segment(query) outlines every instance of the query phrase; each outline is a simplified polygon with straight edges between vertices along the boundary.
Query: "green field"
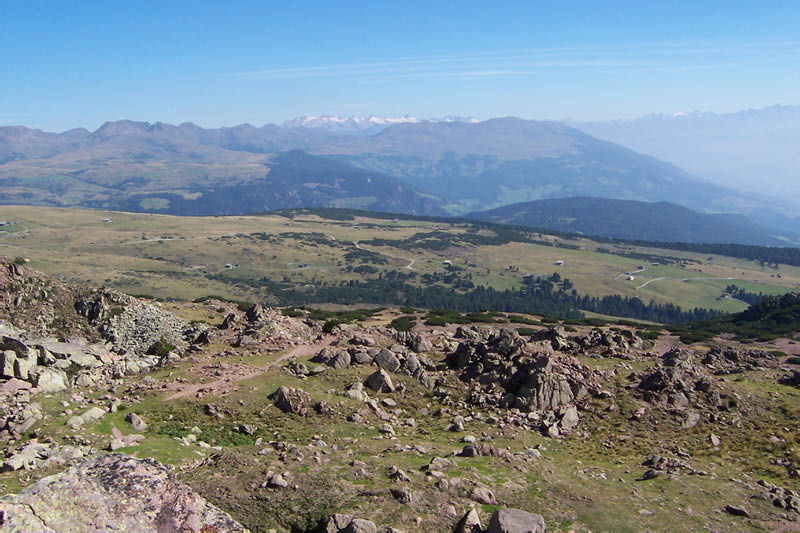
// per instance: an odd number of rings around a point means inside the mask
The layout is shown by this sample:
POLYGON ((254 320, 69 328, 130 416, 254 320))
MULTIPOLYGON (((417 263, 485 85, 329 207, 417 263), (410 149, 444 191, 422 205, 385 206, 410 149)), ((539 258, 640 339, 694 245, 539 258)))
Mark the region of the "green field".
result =
POLYGON ((779 294, 800 287, 800 268, 783 265, 776 269, 745 260, 668 250, 596 243, 586 239, 568 240, 546 235, 536 235, 537 243, 509 242, 501 245, 471 244, 455 238, 452 246, 436 247, 400 243, 414 235, 438 231, 453 237, 493 237, 493 231, 464 224, 410 220, 391 220, 357 217, 353 220, 328 220, 315 215, 281 216, 182 217, 87 210, 13 206, 0 208, 0 219, 17 221, 7 233, 0 233, 0 253, 9 257, 28 257, 32 267, 71 282, 111 286, 133 294, 145 294, 165 298, 192 299, 212 294, 243 300, 269 299, 270 295, 264 288, 252 288, 241 282, 263 279, 289 282, 297 286, 331 284, 353 279, 374 278, 390 270, 428 274, 445 272, 448 260, 475 284, 501 289, 521 287, 524 275, 549 275, 555 272, 570 280, 579 294, 637 296, 646 302, 671 303, 686 308, 701 307, 733 312, 747 308, 744 302, 723 296, 724 288, 732 283, 754 293, 779 294), (647 254, 632 258, 616 254, 647 254), (382 239, 380 243, 367 244, 374 239, 382 239))

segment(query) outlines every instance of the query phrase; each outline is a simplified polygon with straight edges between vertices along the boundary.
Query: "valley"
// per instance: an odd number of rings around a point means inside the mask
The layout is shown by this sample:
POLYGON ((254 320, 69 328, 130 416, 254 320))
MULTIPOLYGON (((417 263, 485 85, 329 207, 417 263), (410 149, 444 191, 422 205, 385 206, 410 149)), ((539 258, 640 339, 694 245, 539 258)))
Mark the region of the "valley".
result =
POLYGON ((312 293, 314 287, 335 287, 344 282, 376 280, 393 271, 413 277, 406 281, 416 286, 430 284, 448 287, 462 279, 461 293, 471 286, 514 291, 524 286, 525 276, 550 276, 554 273, 569 280, 578 294, 598 297, 618 295, 691 309, 696 307, 731 312, 742 310, 748 304, 725 295, 726 286, 733 284, 750 292, 779 295, 800 285, 800 267, 781 264, 776 267, 736 258, 622 244, 609 244, 576 237, 569 238, 537 233, 498 235, 495 227, 433 219, 425 220, 337 210, 320 211, 304 210, 259 216, 213 217, 187 217, 86 210, 20 207, 2 207, 3 217, 19 222, 10 228, 24 228, 28 230, 0 234, 0 247, 8 257, 29 257, 31 266, 71 282, 113 287, 128 293, 187 300, 215 295, 237 300, 293 303, 276 299, 276 285, 312 293))

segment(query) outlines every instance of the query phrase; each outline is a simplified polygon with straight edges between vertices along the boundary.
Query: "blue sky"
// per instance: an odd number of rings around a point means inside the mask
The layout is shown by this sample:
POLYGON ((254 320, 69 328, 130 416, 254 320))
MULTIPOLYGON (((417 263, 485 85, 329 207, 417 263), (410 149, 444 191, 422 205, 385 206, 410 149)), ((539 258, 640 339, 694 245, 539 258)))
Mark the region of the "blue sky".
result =
POLYGON ((423 117, 466 115, 482 118, 512 115, 527 118, 593 120, 692 110, 727 112, 778 104, 800 104, 800 2, 665 2, 661 1, 599 2, 580 1, 560 2, 355 2, 344 0, 325 2, 192 2, 166 1, 64 2, 0 0, 0 125, 20 124, 57 131, 80 126, 94 129, 106 120, 129 119, 178 123, 191 120, 205 127, 276 122, 304 114, 415 115, 423 117))

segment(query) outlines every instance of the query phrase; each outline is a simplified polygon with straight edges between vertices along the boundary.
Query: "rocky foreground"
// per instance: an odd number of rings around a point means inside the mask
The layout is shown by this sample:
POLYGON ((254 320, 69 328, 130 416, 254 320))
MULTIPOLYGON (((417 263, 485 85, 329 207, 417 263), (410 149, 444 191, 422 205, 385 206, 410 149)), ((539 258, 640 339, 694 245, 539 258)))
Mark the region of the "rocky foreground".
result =
POLYGON ((0 264, 0 445, 0 528, 4 531, 315 531, 338 532, 417 531, 499 532, 568 531, 685 531, 800 530, 800 451, 796 443, 800 401, 799 349, 795 340, 745 345, 723 338, 701 345, 682 345, 674 338, 632 326, 594 327, 553 323, 522 327, 511 323, 416 328, 398 332, 387 325, 399 312, 386 309, 361 322, 332 326, 296 310, 286 313, 256 304, 243 309, 229 302, 162 303, 137 299, 111 290, 68 286, 7 260, 0 264))
POLYGON ((16 495, 6 496, 0 499, 0 523, 5 531, 17 532, 100 531, 189 531, 194 532, 219 531, 242 532, 247 531, 228 515, 207 502, 188 487, 177 481, 174 471, 151 459, 135 459, 121 454, 109 454, 95 457, 56 475, 45 478, 16 495))

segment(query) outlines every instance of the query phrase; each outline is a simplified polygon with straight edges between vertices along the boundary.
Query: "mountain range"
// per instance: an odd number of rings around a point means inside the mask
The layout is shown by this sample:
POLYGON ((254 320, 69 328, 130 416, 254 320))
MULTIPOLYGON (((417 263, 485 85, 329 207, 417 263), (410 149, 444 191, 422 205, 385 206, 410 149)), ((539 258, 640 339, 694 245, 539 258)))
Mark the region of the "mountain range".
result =
POLYGON ((596 137, 618 143, 635 150, 675 164, 687 171, 733 187, 760 191, 800 201, 800 191, 796 186, 800 176, 800 106, 778 105, 732 113, 697 112, 649 115, 636 119, 571 124, 596 137))
POLYGON ((0 128, 0 203, 97 207, 177 214, 233 214, 301 206, 337 206, 432 215, 461 215, 514 203, 550 198, 589 196, 654 202, 667 201, 703 213, 732 213, 746 215, 765 227, 800 232, 796 206, 789 202, 739 192, 711 182, 668 163, 590 135, 565 123, 525 120, 509 117, 476 122, 470 120, 410 121, 393 124, 372 135, 334 133, 310 119, 307 124, 257 127, 247 124, 229 128, 205 129, 191 123, 176 125, 128 121, 108 122, 93 132, 82 128, 56 134, 22 127, 0 128))
POLYGON ((617 239, 699 243, 729 243, 776 246, 797 245, 800 241, 800 237, 771 231, 756 224, 744 216, 731 214, 702 214, 669 202, 647 202, 589 197, 568 198, 540 200, 503 206, 489 211, 470 213, 467 218, 516 225, 617 239))
POLYGON ((318 116, 306 115, 285 121, 280 125, 285 128, 309 128, 320 129, 334 133, 360 135, 373 135, 392 125, 406 123, 415 124, 425 122, 437 123, 442 122, 463 122, 474 123, 478 120, 470 117, 447 116, 442 118, 422 119, 408 115, 401 117, 386 117, 371 115, 365 118, 354 116, 344 117, 326 114, 318 116))

